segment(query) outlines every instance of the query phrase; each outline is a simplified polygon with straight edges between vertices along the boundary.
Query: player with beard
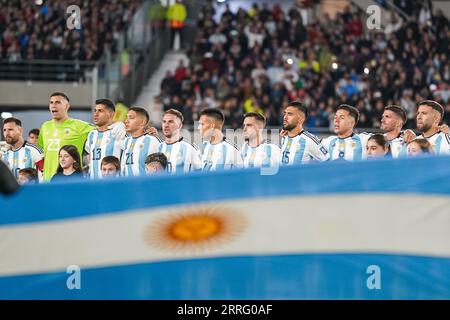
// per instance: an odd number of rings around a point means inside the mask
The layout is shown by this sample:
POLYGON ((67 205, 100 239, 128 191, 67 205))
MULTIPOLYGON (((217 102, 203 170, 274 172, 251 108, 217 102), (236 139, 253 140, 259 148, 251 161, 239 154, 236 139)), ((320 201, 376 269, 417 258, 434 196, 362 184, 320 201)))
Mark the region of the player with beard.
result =
POLYGON ((266 120, 264 116, 255 112, 251 112, 244 115, 243 124, 243 133, 245 142, 241 149, 241 154, 244 161, 244 168, 262 167, 265 168, 277 168, 279 164, 281 152, 280 148, 275 144, 265 141, 263 137, 263 130, 265 126, 266 120))
POLYGON ((439 125, 442 120, 444 116, 444 109, 442 105, 435 101, 430 100, 426 100, 419 103, 418 110, 416 118, 417 128, 422 134, 417 138, 424 138, 430 142, 434 150, 436 155, 450 154, 450 135, 441 131, 439 125))
POLYGON ((305 164, 314 161, 327 161, 329 156, 327 151, 318 138, 302 128, 307 118, 308 110, 300 101, 294 101, 289 103, 284 111, 283 122, 283 131, 285 135, 282 137, 281 158, 282 165, 305 164))

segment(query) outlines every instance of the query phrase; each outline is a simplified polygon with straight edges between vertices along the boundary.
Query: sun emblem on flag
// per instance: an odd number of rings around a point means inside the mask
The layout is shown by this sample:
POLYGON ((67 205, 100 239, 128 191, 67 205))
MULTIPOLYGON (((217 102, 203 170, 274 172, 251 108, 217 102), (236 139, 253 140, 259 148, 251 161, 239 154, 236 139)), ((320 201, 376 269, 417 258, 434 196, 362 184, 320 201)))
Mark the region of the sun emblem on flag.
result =
POLYGON ((144 234, 146 243, 150 245, 164 250, 181 251, 202 251, 231 241, 241 234, 245 228, 247 223, 243 215, 232 209, 216 207, 195 207, 170 214, 166 217, 147 226, 144 234))

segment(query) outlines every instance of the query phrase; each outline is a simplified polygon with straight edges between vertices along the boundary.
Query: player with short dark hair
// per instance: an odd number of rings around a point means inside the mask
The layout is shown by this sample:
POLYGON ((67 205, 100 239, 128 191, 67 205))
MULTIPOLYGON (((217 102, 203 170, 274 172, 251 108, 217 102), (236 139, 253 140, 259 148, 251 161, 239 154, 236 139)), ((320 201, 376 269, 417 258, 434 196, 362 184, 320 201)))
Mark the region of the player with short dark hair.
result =
MULTIPOLYGON (((407 153, 407 144, 404 137, 405 133, 401 130, 407 120, 407 116, 406 111, 402 107, 394 105, 389 105, 384 108, 381 120, 381 124, 380 129, 384 134, 390 146, 390 150, 393 158, 406 157, 407 153)), ((412 132, 411 130, 406 130, 412 132)))
POLYGON ((84 149, 88 155, 89 163, 89 175, 91 179, 97 179, 102 177, 101 164, 102 159, 107 156, 114 156, 120 160, 126 132, 124 125, 120 125, 121 130, 114 134, 111 128, 114 122, 115 106, 111 100, 107 99, 96 99, 93 115, 93 121, 97 128, 93 130, 88 134, 84 149))
POLYGON ((162 120, 162 129, 165 139, 159 146, 159 151, 165 154, 168 160, 167 171, 170 173, 175 173, 196 171, 202 169, 201 155, 199 149, 196 145, 185 141, 181 135, 181 131, 184 119, 182 113, 174 109, 170 109, 164 112, 162 120))
POLYGON ((125 125, 128 136, 125 140, 121 161, 121 175, 126 176, 134 176, 145 175, 146 171, 145 166, 145 160, 148 155, 159 151, 159 146, 161 142, 159 138, 153 135, 146 134, 146 128, 149 122, 149 114, 145 109, 138 107, 131 107, 127 113, 127 117, 125 121, 125 125))
POLYGON ((59 152, 62 147, 66 145, 74 145, 81 157, 86 139, 90 131, 94 129, 95 127, 86 122, 76 119, 69 118, 68 111, 70 107, 69 98, 63 92, 55 92, 50 95, 49 110, 52 116, 52 119, 43 123, 41 127, 38 142, 39 146, 43 148, 45 157, 44 170, 44 180, 49 181, 56 172, 59 165, 59 152))
POLYGON ((366 145, 370 135, 367 133, 355 134, 354 129, 359 119, 359 113, 358 109, 347 104, 341 104, 336 108, 336 112, 334 118, 334 130, 336 134, 325 139, 322 142, 327 149, 330 155, 330 160, 344 160, 348 161, 366 159, 366 145))
POLYGON ((209 108, 204 110, 200 113, 199 124, 198 128, 200 132, 201 136, 204 141, 203 146, 202 158, 203 166, 203 171, 212 171, 224 169, 243 168, 243 161, 238 149, 235 145, 228 142, 222 132, 225 117, 219 109, 213 108, 209 108))
POLYGON ((418 109, 416 118, 417 128, 422 134, 417 138, 423 138, 429 141, 433 147, 435 154, 439 155, 446 154, 450 154, 450 135, 445 133, 441 131, 439 126, 443 119, 444 115, 444 109, 442 105, 435 101, 430 100, 426 100, 418 103, 418 109))
POLYGON ((245 168, 259 167, 268 168, 278 168, 281 154, 281 150, 277 145, 265 141, 263 137, 263 131, 265 126, 266 120, 264 116, 255 112, 251 112, 244 115, 243 124, 243 133, 245 142, 241 149, 241 153, 245 168))
POLYGON ((317 137, 302 128, 308 116, 308 110, 300 101, 293 101, 288 104, 284 111, 283 122, 283 131, 288 134, 282 137, 281 158, 281 162, 283 165, 306 164, 312 161, 324 161, 328 160, 328 152, 317 137))

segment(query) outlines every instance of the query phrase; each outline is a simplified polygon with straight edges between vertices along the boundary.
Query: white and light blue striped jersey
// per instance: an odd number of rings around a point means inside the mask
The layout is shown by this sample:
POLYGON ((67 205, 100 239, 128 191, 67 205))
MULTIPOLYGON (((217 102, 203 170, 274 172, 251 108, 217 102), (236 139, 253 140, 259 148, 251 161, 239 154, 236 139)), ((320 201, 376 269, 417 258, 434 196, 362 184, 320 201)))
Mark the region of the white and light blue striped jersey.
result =
POLYGON ((420 135, 416 138, 424 138, 429 141, 432 146, 433 146, 434 152, 437 156, 438 155, 450 154, 450 135, 439 131, 438 132, 431 136, 427 138, 423 136, 423 134, 420 135))
POLYGON ((241 149, 241 156, 242 154, 244 168, 262 167, 265 168, 275 168, 279 166, 281 155, 281 149, 277 145, 270 143, 264 142, 256 147, 249 147, 248 143, 244 143, 241 149))
POLYGON ((403 158, 407 157, 407 145, 408 144, 404 143, 404 139, 403 132, 401 132, 397 137, 391 140, 388 140, 390 147, 392 158, 403 158))
POLYGON ((240 153, 238 149, 232 144, 231 144, 224 139, 223 141, 216 144, 212 144, 208 141, 203 143, 203 150, 202 155, 203 171, 212 171, 225 169, 242 168, 243 166, 243 161, 240 153))
POLYGON ((147 156, 153 153, 158 152, 161 141, 160 139, 153 135, 145 134, 141 136, 136 138, 131 137, 127 137, 124 142, 124 148, 122 154, 121 160, 122 176, 137 176, 146 174, 145 165, 145 161, 147 156))
POLYGON ((97 179, 102 177, 101 172, 101 162, 104 157, 109 156, 116 156, 120 161, 124 141, 114 138, 111 133, 111 130, 107 130, 102 132, 96 129, 91 131, 88 135, 84 148, 86 153, 90 155, 89 168, 89 175, 91 179, 97 179))
POLYGON ((303 130, 296 136, 292 137, 286 136, 282 138, 281 157, 281 165, 305 164, 309 163, 313 161, 324 161, 328 160, 329 155, 326 149, 322 144, 318 138, 312 134, 304 130, 303 130))
POLYGON ((2 156, 2 160, 6 163, 13 173, 17 179, 19 174, 18 174, 21 169, 28 168, 33 168, 39 171, 37 172, 42 174, 44 157, 43 150, 37 146, 33 144, 29 143, 25 141, 23 145, 19 149, 15 150, 11 149, 5 152, 2 156))
POLYGON ((367 142, 371 135, 367 133, 355 134, 354 132, 351 136, 344 138, 340 138, 337 136, 331 136, 322 140, 322 143, 328 151, 330 155, 330 160, 342 160, 351 161, 358 160, 367 159, 366 146, 367 142))
POLYGON ((162 142, 159 147, 159 151, 165 154, 168 160, 167 169, 168 173, 175 173, 197 171, 202 169, 202 165, 201 156, 199 149, 196 145, 190 143, 183 140, 183 138, 179 138, 181 139, 173 143, 169 144, 165 142, 162 142))

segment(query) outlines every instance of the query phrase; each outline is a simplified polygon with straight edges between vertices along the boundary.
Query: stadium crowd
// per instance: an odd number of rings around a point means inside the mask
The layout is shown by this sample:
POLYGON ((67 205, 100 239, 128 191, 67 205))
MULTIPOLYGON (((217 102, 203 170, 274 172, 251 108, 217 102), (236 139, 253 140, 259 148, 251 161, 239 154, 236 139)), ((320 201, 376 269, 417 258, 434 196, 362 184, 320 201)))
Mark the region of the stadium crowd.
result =
MULTIPOLYGON (((393 12, 389 24, 382 29, 365 32, 363 18, 366 14, 349 7, 334 18, 327 16, 313 23, 304 24, 296 7, 285 13, 278 4, 270 8, 265 4, 255 4, 247 11, 240 7, 235 13, 227 7, 218 20, 214 21, 215 9, 206 5, 198 20, 199 29, 194 44, 186 51, 190 61, 186 66, 181 61, 176 70, 169 70, 161 83, 160 99, 163 103, 165 110, 173 108, 182 112, 188 125, 198 119, 199 110, 208 107, 218 107, 224 112, 227 125, 237 129, 244 112, 263 112, 270 127, 282 124, 282 111, 289 101, 299 99, 309 106, 310 114, 306 126, 313 131, 315 127, 333 127, 333 107, 345 103, 356 106, 361 114, 358 128, 377 128, 385 105, 395 104, 403 107, 407 113, 406 128, 414 128, 418 102, 427 99, 434 99, 443 105, 446 110, 446 122, 450 121, 450 66, 448 58, 450 34, 449 22, 440 10, 434 17, 421 1, 407 1, 407 12, 412 18, 408 21, 393 12)), ((399 1, 401 9, 405 1, 399 1)))
POLYGON ((96 61, 101 57, 106 47, 114 54, 117 53, 117 43, 121 31, 126 29, 130 23, 135 11, 143 1, 133 0, 103 1, 96 0, 88 1, 66 1, 47 0, 38 5, 38 1, 8 0, 0 0, 1 7, 0 16, 0 60, 8 62, 16 62, 31 59, 47 59, 96 61), (78 5, 81 13, 81 28, 73 32, 67 28, 67 16, 66 9, 70 5, 78 5))

